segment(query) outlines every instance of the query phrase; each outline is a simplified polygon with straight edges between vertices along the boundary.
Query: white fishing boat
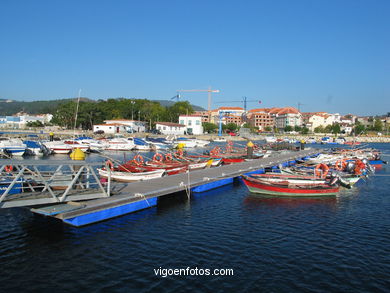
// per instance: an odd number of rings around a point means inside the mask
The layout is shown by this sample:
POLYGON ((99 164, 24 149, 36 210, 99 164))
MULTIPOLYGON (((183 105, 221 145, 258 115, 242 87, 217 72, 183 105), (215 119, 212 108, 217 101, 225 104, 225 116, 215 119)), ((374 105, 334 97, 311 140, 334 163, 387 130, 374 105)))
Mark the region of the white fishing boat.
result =
POLYGON ((150 151, 151 149, 151 145, 143 139, 141 138, 129 138, 128 140, 132 141, 134 143, 134 147, 133 150, 144 151, 150 151))
POLYGON ((41 142, 30 140, 24 140, 23 143, 24 144, 26 145, 26 150, 25 154, 28 155, 41 156, 46 155, 50 153, 50 150, 45 147, 41 142))
POLYGON ((146 172, 133 173, 131 172, 124 172, 107 170, 102 168, 103 169, 98 169, 99 175, 104 178, 110 178, 115 181, 124 182, 132 182, 148 180, 162 177, 166 172, 166 170, 162 169, 146 172))
POLYGON ((267 143, 275 143, 277 140, 278 139, 274 136, 267 136, 264 138, 267 143))
POLYGON ((107 143, 107 145, 106 150, 121 151, 127 151, 132 150, 135 146, 134 142, 125 138, 120 137, 116 137, 116 138, 106 140, 105 143, 107 143))
POLYGON ((51 141, 49 142, 45 142, 43 143, 52 153, 57 154, 67 154, 71 152, 73 148, 72 145, 68 144, 63 143, 65 142, 59 141, 51 141))
POLYGON ((97 140, 90 137, 84 136, 80 137, 76 137, 78 138, 74 139, 82 144, 88 145, 90 150, 95 152, 99 152, 102 151, 108 147, 108 144, 106 143, 102 140, 97 140))
POLYGON ((26 147, 20 139, 12 139, 5 137, 0 137, 0 150, 4 153, 8 155, 17 156, 23 156, 26 150, 26 147))
POLYGON ((204 161, 206 162, 196 163, 190 163, 188 167, 190 171, 191 170, 203 169, 207 166, 208 162, 209 161, 204 161))
POLYGON ((76 149, 76 148, 81 150, 81 151, 85 152, 89 151, 89 146, 88 144, 84 144, 79 141, 75 140, 65 140, 64 143, 70 145, 72 148, 72 150, 76 149))
POLYGON ((227 139, 223 137, 220 137, 213 139, 213 142, 227 142, 227 139))

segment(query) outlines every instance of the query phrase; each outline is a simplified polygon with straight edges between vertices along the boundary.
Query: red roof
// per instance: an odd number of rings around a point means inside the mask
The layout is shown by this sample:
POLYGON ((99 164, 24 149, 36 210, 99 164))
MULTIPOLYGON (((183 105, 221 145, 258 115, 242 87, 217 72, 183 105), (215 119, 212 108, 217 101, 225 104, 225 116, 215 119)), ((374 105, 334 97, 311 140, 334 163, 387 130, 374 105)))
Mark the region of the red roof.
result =
POLYGON ((243 111, 244 109, 240 107, 220 107, 216 110, 218 111, 219 110, 241 110, 243 111))
POLYGON ((255 113, 262 112, 268 113, 270 109, 264 108, 257 108, 255 109, 250 110, 247 112, 251 113, 255 113))
POLYGON ((185 125, 177 123, 167 122, 156 122, 156 126, 157 124, 162 125, 174 127, 185 127, 185 125))
POLYGON ((96 124, 93 126, 127 126, 127 125, 119 123, 110 123, 106 124, 96 124))
POLYGON ((197 117, 201 118, 203 116, 199 114, 194 114, 192 115, 181 115, 178 117, 197 117))
POLYGON ((138 122, 147 123, 144 121, 136 120, 120 119, 106 119, 108 120, 104 120, 104 122, 108 121, 112 121, 125 122, 138 122))

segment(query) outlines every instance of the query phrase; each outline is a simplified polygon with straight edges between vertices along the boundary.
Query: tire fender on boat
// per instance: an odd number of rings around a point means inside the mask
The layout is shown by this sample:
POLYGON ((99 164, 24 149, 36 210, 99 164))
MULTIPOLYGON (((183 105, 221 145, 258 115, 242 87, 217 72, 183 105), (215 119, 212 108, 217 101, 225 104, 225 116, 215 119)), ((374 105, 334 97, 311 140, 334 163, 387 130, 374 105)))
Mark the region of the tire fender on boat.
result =
POLYGON ((329 167, 325 164, 322 163, 318 164, 315 168, 315 175, 318 177, 322 178, 326 178, 327 175, 329 171, 329 167))
POLYGON ((111 160, 107 160, 106 163, 107 167, 111 168, 110 169, 110 170, 114 170, 114 165, 112 161, 111 160))
POLYGON ((171 153, 167 153, 165 156, 165 160, 168 161, 172 161, 173 159, 172 154, 171 153))
POLYGON ((143 165, 144 161, 143 157, 139 154, 135 156, 134 155, 133 162, 138 165, 143 165))
POLYGON ((175 153, 175 157, 179 158, 183 157, 184 152, 183 151, 182 149, 178 149, 175 153))
POLYGON ((162 162, 164 158, 164 156, 160 153, 155 153, 155 155, 153 157, 153 161, 156 162, 162 162))
POLYGON ((13 166, 11 165, 6 165, 4 169, 7 173, 9 173, 13 171, 13 166))
POLYGON ((343 171, 346 168, 347 164, 345 159, 341 159, 337 161, 336 161, 335 165, 335 169, 339 171, 343 171))

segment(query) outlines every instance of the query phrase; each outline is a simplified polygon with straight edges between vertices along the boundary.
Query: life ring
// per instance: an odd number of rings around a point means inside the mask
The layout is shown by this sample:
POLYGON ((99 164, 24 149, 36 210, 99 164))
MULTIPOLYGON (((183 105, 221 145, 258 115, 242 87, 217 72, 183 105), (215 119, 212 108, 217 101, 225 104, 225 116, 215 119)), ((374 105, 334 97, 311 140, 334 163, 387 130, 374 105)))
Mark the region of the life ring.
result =
POLYGON ((346 168, 347 164, 345 159, 341 159, 337 161, 336 161, 335 165, 335 169, 339 171, 343 171, 346 168))
POLYGON ((172 154, 171 153, 167 153, 165 156, 165 160, 168 161, 172 161, 173 159, 172 154))
POLYGON ((13 171, 13 166, 11 165, 6 165, 5 168, 4 168, 7 173, 9 173, 13 171))
POLYGON ((135 156, 134 155, 133 162, 138 165, 143 165, 144 161, 143 157, 139 154, 135 156))
POLYGON ((108 168, 109 166, 110 170, 114 170, 114 165, 112 161, 108 160, 107 160, 106 164, 108 168))
POLYGON ((184 152, 183 151, 182 149, 178 149, 175 153, 175 157, 179 158, 183 157, 184 152))
POLYGON ((155 153, 155 155, 153 157, 153 161, 156 162, 162 162, 164 158, 164 156, 160 153, 155 153))
POLYGON ((318 164, 315 169, 315 175, 320 178, 326 178, 327 175, 329 171, 329 167, 325 164, 321 163, 322 164, 318 164))

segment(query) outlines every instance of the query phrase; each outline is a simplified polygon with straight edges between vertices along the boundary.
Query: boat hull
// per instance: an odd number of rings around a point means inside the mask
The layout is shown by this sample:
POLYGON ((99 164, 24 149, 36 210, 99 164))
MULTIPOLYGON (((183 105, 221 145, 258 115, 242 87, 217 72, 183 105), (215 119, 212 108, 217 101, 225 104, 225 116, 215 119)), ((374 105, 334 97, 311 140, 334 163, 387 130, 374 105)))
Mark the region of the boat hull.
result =
POLYGON ((263 194, 271 196, 292 197, 318 197, 335 196, 339 191, 339 187, 334 187, 320 189, 306 188, 292 188, 288 186, 266 184, 256 181, 250 180, 248 176, 243 176, 243 180, 250 192, 259 194, 263 194))
POLYGON ((147 180, 158 178, 162 177, 164 175, 165 171, 166 170, 159 170, 147 172, 133 173, 129 172, 125 172, 111 171, 111 175, 107 170, 99 169, 98 168, 99 175, 104 178, 106 178, 110 177, 112 180, 122 182, 133 182, 147 180))

